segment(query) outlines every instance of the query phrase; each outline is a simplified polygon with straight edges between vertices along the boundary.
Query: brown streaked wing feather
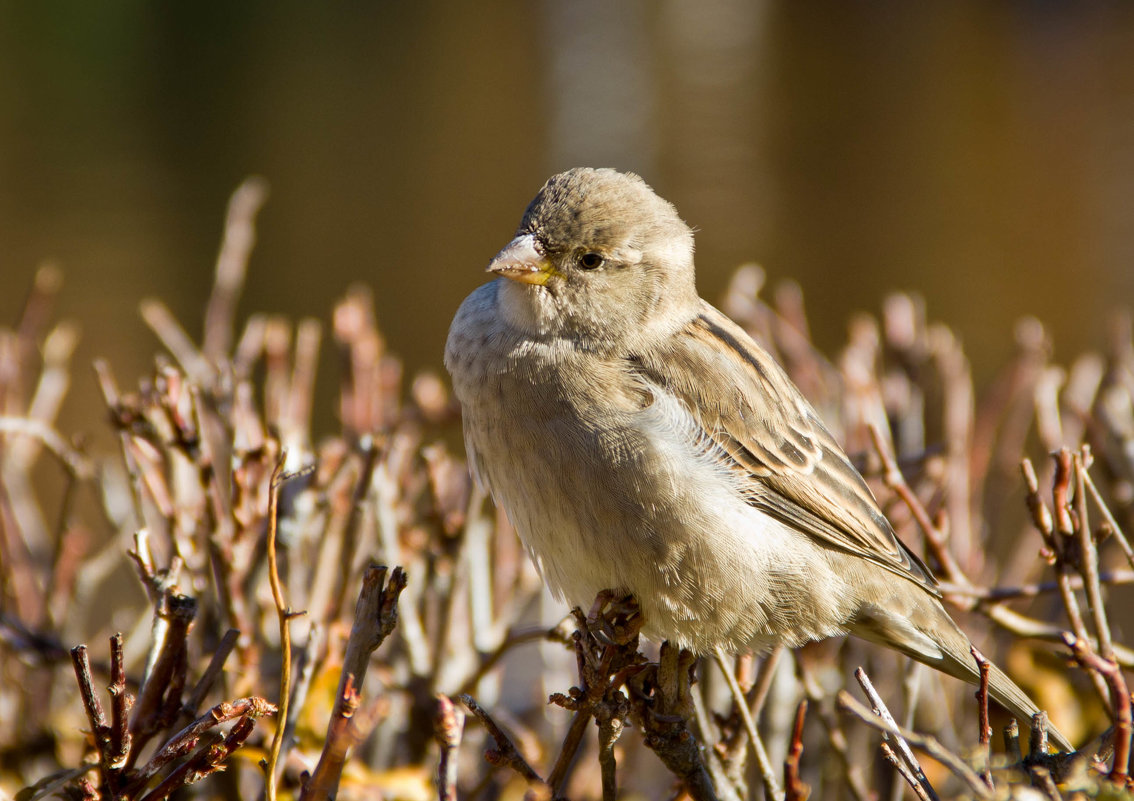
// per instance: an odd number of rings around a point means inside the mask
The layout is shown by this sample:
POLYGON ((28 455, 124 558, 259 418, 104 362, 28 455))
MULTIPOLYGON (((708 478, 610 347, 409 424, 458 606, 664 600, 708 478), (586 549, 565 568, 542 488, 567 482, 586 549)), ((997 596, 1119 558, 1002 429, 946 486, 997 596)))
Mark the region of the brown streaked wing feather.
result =
POLYGON ((864 480, 779 365, 738 326, 706 302, 700 313, 659 351, 637 357, 642 377, 665 388, 683 401, 707 433, 731 459, 734 469, 742 473, 749 503, 829 546, 866 558, 936 593, 936 582, 924 564, 898 540, 864 480))

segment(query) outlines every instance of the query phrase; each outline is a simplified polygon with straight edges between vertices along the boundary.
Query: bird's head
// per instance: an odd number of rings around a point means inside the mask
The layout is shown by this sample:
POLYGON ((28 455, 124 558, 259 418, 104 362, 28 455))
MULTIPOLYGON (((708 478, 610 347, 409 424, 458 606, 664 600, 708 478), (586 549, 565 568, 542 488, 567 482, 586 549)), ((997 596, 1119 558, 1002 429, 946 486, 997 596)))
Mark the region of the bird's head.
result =
POLYGON ((682 323, 695 313, 698 298, 694 284, 693 234, 670 203, 661 198, 637 175, 606 169, 577 168, 551 177, 527 208, 515 238, 489 263, 488 271, 509 279, 500 286, 501 311, 513 323, 535 334, 576 338, 583 347, 620 347, 648 327, 682 323))

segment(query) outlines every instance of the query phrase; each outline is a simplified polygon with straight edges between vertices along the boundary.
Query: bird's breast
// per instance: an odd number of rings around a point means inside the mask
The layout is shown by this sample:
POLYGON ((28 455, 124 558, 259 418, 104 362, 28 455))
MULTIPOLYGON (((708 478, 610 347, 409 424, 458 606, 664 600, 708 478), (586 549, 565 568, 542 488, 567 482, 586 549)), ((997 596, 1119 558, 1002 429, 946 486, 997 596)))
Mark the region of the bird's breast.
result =
POLYGON ((467 451, 473 471, 507 513, 553 591, 573 604, 588 606, 601 589, 634 592, 647 616, 647 634, 704 650, 724 644, 737 649, 783 640, 787 630, 804 631, 805 638, 834 630, 833 617, 792 596, 826 569, 822 556, 794 531, 747 504, 729 467, 690 411, 663 387, 644 385, 624 363, 601 358, 560 341, 538 341, 501 328, 490 316, 475 326, 457 315, 446 358, 462 408, 467 451), (803 626, 784 617, 785 612, 807 614, 812 620, 803 626))

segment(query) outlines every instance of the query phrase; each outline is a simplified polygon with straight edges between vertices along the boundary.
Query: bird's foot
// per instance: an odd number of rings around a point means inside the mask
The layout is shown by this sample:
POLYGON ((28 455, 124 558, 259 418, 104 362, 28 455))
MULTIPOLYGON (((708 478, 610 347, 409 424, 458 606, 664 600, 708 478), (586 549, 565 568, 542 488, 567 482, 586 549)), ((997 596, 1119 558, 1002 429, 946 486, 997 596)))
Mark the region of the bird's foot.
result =
POLYGON ((645 622, 645 618, 633 596, 607 589, 600 592, 585 617, 581 617, 581 609, 577 614, 580 626, 605 645, 622 646, 630 644, 636 640, 645 622))

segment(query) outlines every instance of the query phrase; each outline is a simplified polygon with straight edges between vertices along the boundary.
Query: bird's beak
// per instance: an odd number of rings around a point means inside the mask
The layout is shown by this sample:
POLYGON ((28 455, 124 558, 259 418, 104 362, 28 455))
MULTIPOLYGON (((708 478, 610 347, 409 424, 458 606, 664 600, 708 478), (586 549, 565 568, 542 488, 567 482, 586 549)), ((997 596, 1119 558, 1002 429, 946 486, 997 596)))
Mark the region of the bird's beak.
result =
POLYGON ((550 261, 542 252, 534 236, 530 234, 525 234, 515 238, 496 255, 487 267, 487 271, 503 276, 518 282, 543 286, 556 272, 550 261))

